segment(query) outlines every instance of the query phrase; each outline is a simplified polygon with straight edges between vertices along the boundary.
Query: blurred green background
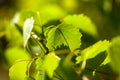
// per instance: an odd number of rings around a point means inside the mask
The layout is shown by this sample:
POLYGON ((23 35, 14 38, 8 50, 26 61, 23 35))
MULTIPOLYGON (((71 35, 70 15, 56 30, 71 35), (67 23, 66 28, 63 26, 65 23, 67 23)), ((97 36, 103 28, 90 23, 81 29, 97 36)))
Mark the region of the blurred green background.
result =
MULTIPOLYGON (((16 59, 29 59, 27 52, 24 52, 23 45, 23 39, 21 34, 15 26, 13 26, 13 19, 16 13, 18 13, 22 11, 36 11, 34 12, 40 11, 42 16, 41 16, 43 23, 41 24, 46 24, 52 17, 53 21, 54 19, 58 19, 67 15, 68 14, 78 14, 82 13, 86 15, 91 18, 91 19, 95 24, 97 28, 98 34, 97 39, 100 40, 106 39, 110 40, 114 37, 120 35, 120 0, 0 0, 0 80, 9 80, 8 72, 9 68, 13 63, 16 59), (25 54, 27 55, 24 55, 25 54), (15 56, 16 55, 18 56, 15 56)), ((86 38, 82 40, 85 40, 88 44, 92 43, 88 39, 90 38, 86 38)), ((21 22, 21 26, 23 25, 21 22)))

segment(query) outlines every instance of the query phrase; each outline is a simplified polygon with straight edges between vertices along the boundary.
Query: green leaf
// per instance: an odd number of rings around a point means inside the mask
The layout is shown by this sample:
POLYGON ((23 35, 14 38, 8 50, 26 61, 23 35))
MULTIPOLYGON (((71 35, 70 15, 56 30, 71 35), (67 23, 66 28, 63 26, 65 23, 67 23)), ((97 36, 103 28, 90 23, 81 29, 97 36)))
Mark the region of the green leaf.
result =
POLYGON ((60 61, 60 63, 55 72, 52 80, 54 80, 55 79, 56 80, 55 78, 57 78, 57 80, 76 80, 81 80, 81 79, 76 72, 75 67, 73 62, 69 60, 70 61, 65 61, 64 58, 62 58, 63 60, 60 61))
POLYGON ((32 78, 28 76, 27 76, 23 79, 26 80, 36 80, 32 78))
POLYGON ((93 58, 100 53, 105 51, 110 47, 111 43, 109 41, 105 40, 104 41, 100 41, 89 47, 85 49, 81 52, 81 55, 76 58, 77 62, 75 63, 80 63, 82 61, 93 58))
POLYGON ((40 13, 40 17, 42 25, 43 25, 52 20, 58 20, 62 18, 66 15, 66 13, 60 6, 52 4, 53 5, 48 4, 46 5, 42 7, 41 6, 40 13))
POLYGON ((9 48, 5 51, 5 55, 6 59, 8 62, 10 66, 17 60, 30 60, 30 55, 29 55, 24 51, 25 50, 20 48, 14 47, 13 48, 9 48))
POLYGON ((53 77, 53 74, 56 69, 58 66, 61 59, 57 56, 56 56, 54 52, 49 53, 48 55, 41 57, 39 57, 35 62, 35 66, 37 66, 33 69, 35 69, 35 72, 32 73, 32 75, 35 79, 36 80, 46 80, 47 77, 46 74, 51 78, 53 77))
MULTIPOLYGON (((10 25, 6 23, 4 26, 5 31, 4 29, 3 32, 4 30, 4 35, 6 38, 5 39, 9 42, 9 46, 21 46, 23 43, 23 38, 20 33, 17 29, 16 27, 10 26, 10 25), (19 39, 19 40, 18 41, 18 39, 19 39)), ((9 22, 10 24, 10 21, 9 22)), ((0 32, 0 34, 1 34, 1 33, 0 32)))
POLYGON ((20 16, 19 12, 18 14, 17 12, 12 19, 11 24, 13 25, 19 22, 20 16))
POLYGON ((94 75, 95 75, 96 70, 100 67, 102 63, 105 59, 106 58, 106 54, 107 53, 103 52, 97 55, 93 58, 87 60, 86 62, 86 66, 84 67, 86 67, 83 73, 85 72, 85 74, 94 75), (89 70, 90 69, 92 70, 89 70))
POLYGON ((46 55, 43 65, 49 77, 52 78, 53 76, 53 74, 55 70, 58 66, 61 59, 57 56, 56 56, 54 52, 49 53, 48 55, 46 55))
POLYGON ((88 65, 88 68, 93 70, 100 66, 104 60, 105 60, 106 56, 105 52, 103 52, 97 55, 93 58, 87 60, 86 68, 88 65))
POLYGON ((23 33, 24 41, 24 47, 26 47, 28 39, 30 38, 31 32, 33 28, 34 24, 34 20, 32 16, 31 18, 26 19, 26 21, 24 23, 23 33))
POLYGON ((81 30, 93 36, 97 36, 98 32, 97 34, 97 30, 96 27, 90 19, 90 18, 82 14, 78 15, 69 15, 64 18, 63 21, 64 22, 68 24, 71 24, 75 26, 81 30))
POLYGON ((110 55, 108 52, 106 59, 105 57, 105 60, 102 62, 101 66, 104 65, 105 65, 111 62, 110 55))
POLYGON ((9 72, 10 80, 24 80, 24 79, 27 75, 26 76, 27 66, 29 62, 30 61, 24 61, 26 60, 22 61, 23 60, 20 61, 15 63, 9 70, 9 72))
POLYGON ((112 45, 109 50, 110 54, 111 61, 111 65, 113 69, 115 72, 119 73, 120 76, 120 36, 113 38, 112 41, 112 45))
POLYGON ((33 17, 35 21, 34 22, 35 24, 40 25, 41 23, 40 24, 40 19, 39 12, 37 12, 26 10, 24 10, 20 12, 15 14, 11 22, 13 25, 16 24, 20 26, 23 26, 25 20, 31 17, 33 17))
POLYGON ((49 50, 53 50, 57 47, 60 47, 63 43, 65 46, 69 46, 70 50, 72 51, 80 47, 81 43, 81 36, 82 36, 80 32, 79 33, 79 28, 78 30, 75 26, 63 23, 59 25, 58 26, 51 29, 48 33, 47 44, 47 48, 48 46, 49 50))
POLYGON ((37 59, 35 63, 36 63, 36 69, 35 80, 45 80, 45 74, 46 76, 44 65, 43 67, 44 60, 45 59, 41 57, 37 59))

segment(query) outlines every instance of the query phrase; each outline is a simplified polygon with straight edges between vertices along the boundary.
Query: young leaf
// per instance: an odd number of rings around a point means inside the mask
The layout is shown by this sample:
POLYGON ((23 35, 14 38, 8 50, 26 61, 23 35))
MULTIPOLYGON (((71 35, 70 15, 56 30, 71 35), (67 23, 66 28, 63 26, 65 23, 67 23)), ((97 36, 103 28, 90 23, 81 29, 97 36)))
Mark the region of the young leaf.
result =
POLYGON ((25 20, 31 17, 35 18, 34 19, 34 24, 40 25, 41 24, 39 18, 40 20, 39 13, 39 11, 37 15, 37 12, 26 10, 24 12, 24 10, 20 12, 15 14, 11 22, 12 24, 16 24, 20 26, 23 26, 25 20))
POLYGON ((97 34, 97 30, 95 26, 91 20, 90 19, 90 18, 82 14, 78 15, 72 15, 74 16, 70 15, 69 15, 63 19, 64 22, 68 24, 71 24, 75 26, 85 32, 93 36, 96 36, 97 34))
POLYGON ((107 56, 103 62, 102 62, 101 66, 104 65, 105 65, 111 62, 110 55, 111 54, 107 54, 107 56))
POLYGON ((81 61, 86 60, 92 58, 93 58, 100 53, 106 51, 110 46, 110 42, 106 40, 102 41, 100 41, 89 47, 85 49, 81 52, 81 55, 76 58, 77 62, 75 63, 80 63, 81 61))
POLYGON ((63 43, 65 46, 69 46, 70 50, 72 51, 80 47, 81 43, 81 36, 82 36, 80 32, 79 33, 79 28, 78 30, 75 26, 63 23, 59 25, 58 26, 51 29, 48 33, 47 44, 47 48, 48 46, 49 50, 53 50, 57 47, 59 46, 60 47, 63 43))
POLYGON ((115 72, 116 70, 117 74, 118 72, 120 77, 120 36, 117 37, 113 38, 112 41, 112 45, 109 50, 110 54, 111 61, 111 65, 115 72))
POLYGON ((56 56, 54 52, 49 53, 47 56, 46 54, 45 60, 43 64, 44 67, 49 77, 52 78, 53 77, 53 73, 54 71, 58 66, 61 59, 57 56, 56 56))
POLYGON ((24 79, 27 75, 26 76, 27 66, 29 62, 30 61, 18 61, 20 62, 16 62, 9 70, 9 72, 10 80, 24 80, 24 79))
POLYGON ((13 18, 11 22, 12 26, 13 25, 19 22, 19 18, 20 14, 18 13, 16 13, 13 18))
POLYGON ((24 43, 24 47, 26 47, 28 39, 30 38, 30 35, 33 28, 34 22, 34 20, 32 16, 31 18, 29 18, 25 21, 23 31, 24 43))

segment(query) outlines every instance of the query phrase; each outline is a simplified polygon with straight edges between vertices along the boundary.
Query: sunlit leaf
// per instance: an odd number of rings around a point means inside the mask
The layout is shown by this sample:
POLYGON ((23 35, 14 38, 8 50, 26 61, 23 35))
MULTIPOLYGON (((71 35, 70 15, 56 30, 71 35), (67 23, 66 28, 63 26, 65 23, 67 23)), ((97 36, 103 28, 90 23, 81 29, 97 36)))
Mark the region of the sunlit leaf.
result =
POLYGON ((82 36, 80 32, 79 33, 79 28, 78 30, 75 26, 63 23, 59 25, 58 26, 51 29, 48 34, 47 42, 47 46, 50 50, 54 50, 55 48, 59 46, 60 47, 63 43, 65 46, 69 46, 70 50, 72 51, 80 47, 81 43, 81 36, 82 36))
POLYGON ((53 74, 55 70, 58 66, 61 59, 57 56, 56 56, 54 52, 52 52, 47 55, 43 57, 39 57, 36 61, 35 64, 36 66, 35 70, 36 70, 34 74, 33 72, 35 80, 46 80, 46 75, 48 75, 51 79, 53 76, 53 74))
POLYGON ((33 17, 29 18, 24 22, 23 34, 24 42, 24 48, 26 46, 27 42, 30 37, 32 29, 33 29, 34 21, 33 17))
MULTIPOLYGON (((57 5, 45 5, 47 6, 42 6, 44 7, 40 8, 40 17, 42 25, 43 25, 50 21, 51 20, 58 20, 62 18, 66 15, 66 13, 62 8, 57 5)), ((54 24, 53 23, 53 25, 54 25, 54 24)))
POLYGON ((118 73, 120 74, 120 36, 113 38, 112 41, 112 45, 109 50, 110 53, 111 63, 112 68, 118 73))
POLYGON ((58 66, 61 59, 57 56, 56 56, 54 52, 49 53, 47 56, 46 54, 45 60, 43 64, 44 67, 49 77, 52 78, 53 77, 53 73, 58 66))
POLYGON ((38 25, 42 24, 40 23, 40 19, 39 12, 37 12, 26 10, 27 11, 24 10, 20 12, 18 12, 16 13, 13 18, 11 22, 13 24, 18 24, 19 26, 23 26, 25 20, 31 17, 35 18, 34 19, 34 23, 38 25))
POLYGON ((105 51, 110 47, 111 43, 109 41, 105 40, 104 41, 100 41, 89 47, 85 49, 81 52, 81 55, 76 58, 77 62, 75 63, 80 63, 81 61, 86 60, 92 58, 93 58, 100 53, 105 51))
POLYGON ((20 14, 18 13, 16 13, 13 18, 11 22, 12 26, 13 25, 19 22, 20 16, 20 14))
POLYGON ((105 65, 111 62, 110 55, 108 53, 107 56, 104 61, 103 61, 101 65, 105 65))
POLYGON ((26 76, 27 66, 29 62, 30 61, 23 61, 25 60, 21 61, 23 60, 16 62, 9 70, 9 72, 10 80, 24 80, 24 79, 27 75, 26 76))
POLYGON ((22 49, 21 48, 13 47, 14 48, 10 48, 6 50, 5 55, 6 59, 8 62, 10 66, 17 60, 30 60, 30 56, 22 49))
POLYGON ((6 29, 4 25, 5 32, 4 30, 4 32, 6 39, 9 43, 9 46, 21 46, 23 43, 23 38, 20 33, 17 29, 17 28, 10 25, 6 23, 7 27, 6 25, 6 29), (18 39, 19 39, 19 40, 18 41, 18 39))
POLYGON ((96 27, 92 21, 91 22, 90 18, 82 14, 78 15, 70 15, 66 16, 63 20, 65 23, 74 25, 75 26, 81 30, 93 36, 96 36, 97 35, 97 31, 96 27))

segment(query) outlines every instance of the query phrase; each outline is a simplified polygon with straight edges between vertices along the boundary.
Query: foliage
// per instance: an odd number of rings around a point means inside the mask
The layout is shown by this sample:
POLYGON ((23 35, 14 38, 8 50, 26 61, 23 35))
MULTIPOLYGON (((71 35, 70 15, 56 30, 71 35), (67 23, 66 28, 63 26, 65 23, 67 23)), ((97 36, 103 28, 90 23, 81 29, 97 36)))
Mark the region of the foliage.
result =
POLYGON ((119 42, 120 40, 120 36, 113 38, 112 41, 112 45, 109 50, 111 59, 111 65, 116 73, 120 74, 120 73, 119 65, 120 67, 119 62, 120 61, 118 57, 120 56, 120 46, 119 42), (116 65, 117 65, 117 66, 116 67, 116 65))
POLYGON ((16 1, 16 8, 18 11, 13 12, 11 20, 0 20, 3 24, 0 24, 0 52, 0 62, 4 65, 3 61, 8 64, 6 65, 9 70, 9 76, 10 80, 87 80, 102 80, 100 79, 109 80, 114 80, 112 79, 119 80, 120 78, 119 60, 120 47, 120 43, 119 45, 120 40, 119 33, 120 28, 119 27, 119 14, 113 10, 115 7, 111 5, 113 1, 105 0, 98 1, 96 0, 66 0, 35 0, 37 1, 31 0, 27 1, 21 0, 16 1), (118 37, 114 36, 118 35, 118 37), (118 15, 118 17, 115 16, 118 15))
POLYGON ((71 24, 77 27, 83 31, 87 33, 92 35, 93 36, 97 36, 97 31, 94 23, 92 23, 92 22, 88 17, 83 14, 79 14, 81 15, 74 15, 72 16, 70 15, 65 18, 64 17, 64 22, 68 24, 71 24), (88 27, 89 25, 89 29, 88 27), (86 23, 87 23, 87 24, 86 25, 86 23))
POLYGON ((79 29, 75 28, 75 26, 63 23, 61 23, 61 24, 54 28, 51 28, 53 29, 48 32, 47 44, 46 44, 50 51, 51 50, 55 50, 57 46, 58 47, 59 47, 63 44, 65 46, 69 46, 70 50, 72 51, 80 47, 81 42, 80 41, 81 36, 82 36, 80 32, 79 34, 79 29))
MULTIPOLYGON (((68 17, 70 16, 65 17, 65 18, 61 23, 56 26, 47 26, 47 28, 45 28, 41 34, 43 36, 42 39, 44 41, 39 41, 36 37, 37 37, 41 37, 36 34, 34 36, 31 33, 32 29, 35 24, 34 23, 33 17, 29 18, 26 19, 28 20, 25 20, 23 31, 24 42, 24 46, 25 48, 28 43, 30 38, 36 40, 38 44, 44 48, 49 53, 47 53, 43 51, 43 53, 39 53, 38 59, 41 58, 40 62, 36 62, 38 63, 35 65, 31 63, 30 66, 31 67, 35 68, 36 67, 39 65, 41 65, 40 67, 36 69, 34 76, 31 75, 28 73, 29 75, 27 75, 29 79, 30 76, 35 79, 37 80, 38 78, 44 80, 47 77, 44 75, 48 75, 49 78, 53 78, 55 77, 54 74, 58 72, 53 72, 58 69, 56 68, 59 66, 60 58, 64 60, 64 59, 66 60, 61 62, 63 62, 63 68, 66 68, 66 66, 64 66, 64 62, 65 63, 69 64, 69 62, 76 65, 82 61, 83 61, 81 67, 84 67, 84 68, 77 70, 80 71, 84 70, 86 64, 85 65, 86 60, 93 58, 99 54, 100 53, 105 51, 109 48, 110 44, 108 41, 104 40, 105 41, 100 41, 95 44, 94 45, 87 48, 81 51, 83 52, 79 53, 76 53, 76 55, 80 54, 80 56, 76 57, 77 63, 71 62, 72 57, 75 55, 75 51, 79 51, 80 49, 81 43, 81 39, 82 35, 79 30, 82 28, 78 28, 79 26, 86 27, 86 25, 80 25, 76 26, 77 24, 76 22, 72 23, 70 21, 72 17, 78 17, 82 15, 75 15, 68 17), (69 50, 69 52, 67 52, 67 56, 70 56, 65 58, 65 54, 64 57, 57 56, 56 50, 60 51, 63 49, 69 50), (37 73, 40 73, 44 76, 40 78, 39 77, 41 75, 37 73), (36 76, 39 75, 38 77, 39 78, 33 77, 36 76), (62 47, 67 47, 65 48, 62 47), (49 52, 52 51, 54 52, 49 52), (41 61, 42 59, 42 63, 41 61), (45 58, 42 58, 43 57, 45 58)), ((87 20, 89 21, 88 23, 89 25, 90 19, 88 18, 85 17, 87 16, 82 16, 82 18, 76 18, 76 21, 79 21, 79 19, 81 23, 82 19, 87 21, 87 20)), ((14 67, 11 67, 10 72, 10 77, 12 80, 12 76, 11 76, 14 72, 14 67)), ((64 54, 64 51, 63 51, 58 54, 64 54)), ((44 26, 43 26, 39 28, 44 28, 44 26)), ((69 67, 74 67, 73 65, 69 67)), ((77 76, 77 72, 75 75, 77 76)), ((31 46, 31 45, 32 44, 28 45, 31 46)), ((28 47, 27 47, 28 49, 30 48, 28 47)), ((12 65, 15 66, 17 65, 12 65)), ((63 74, 58 74, 61 75, 63 74)), ((81 24, 80 22, 79 24, 81 24)), ((92 22, 91 24, 93 24, 92 22)), ((36 59, 35 61, 37 61, 36 59)), ((24 75, 23 77, 25 77, 24 75)), ((93 29, 94 31, 94 28, 93 29)), ((27 68, 27 65, 26 66, 27 68)), ((29 71, 29 68, 28 69, 29 71)), ((80 73, 79 74, 80 76, 80 73)), ((67 80, 67 77, 66 78, 67 80)))

